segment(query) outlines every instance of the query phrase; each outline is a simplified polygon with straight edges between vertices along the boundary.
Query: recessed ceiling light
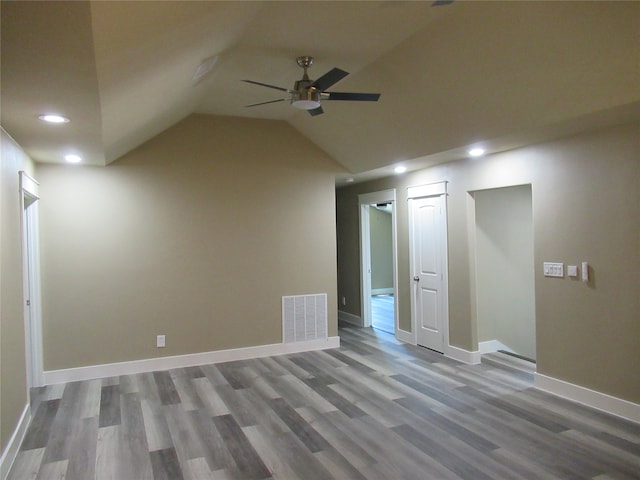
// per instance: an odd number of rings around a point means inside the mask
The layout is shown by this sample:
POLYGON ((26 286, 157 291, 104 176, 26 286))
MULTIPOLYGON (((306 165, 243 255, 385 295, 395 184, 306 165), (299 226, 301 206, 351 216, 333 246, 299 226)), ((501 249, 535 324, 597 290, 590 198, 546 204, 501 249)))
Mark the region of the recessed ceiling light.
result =
POLYGON ((64 157, 66 162, 74 164, 79 163, 83 160, 82 159, 80 156, 73 154, 69 154, 64 157))
POLYGON ((480 148, 473 148, 468 151, 468 154, 473 157, 478 157, 484 155, 485 151, 484 149, 480 148))
POLYGON ((70 119, 66 117, 56 114, 44 114, 37 117, 41 120, 48 123, 58 124, 65 123, 69 123, 70 119))
POLYGON ((394 168, 394 172, 398 174, 400 174, 406 172, 407 168, 408 167, 402 166, 398 166, 394 168))

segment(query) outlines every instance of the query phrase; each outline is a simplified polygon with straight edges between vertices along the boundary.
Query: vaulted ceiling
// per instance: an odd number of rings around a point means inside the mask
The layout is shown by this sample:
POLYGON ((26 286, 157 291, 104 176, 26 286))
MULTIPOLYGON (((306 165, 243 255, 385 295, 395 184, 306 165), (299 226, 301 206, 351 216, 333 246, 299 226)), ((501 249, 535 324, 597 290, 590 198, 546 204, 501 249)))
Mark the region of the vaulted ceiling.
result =
POLYGON ((414 169, 463 157, 468 146, 481 144, 491 151, 499 151, 589 128, 640 117, 640 2, 472 2, 459 0, 447 5, 432 6, 432 2, 408 1, 296 1, 274 2, 246 1, 95 1, 53 2, 1 1, 2 29, 1 125, 39 162, 60 162, 63 154, 75 150, 88 164, 106 165, 193 113, 264 118, 287 122, 346 168, 338 183, 349 175, 359 180, 385 175, 399 162, 414 169), (303 75, 295 60, 300 54, 316 57, 309 76, 317 78, 335 66, 351 73, 334 89, 382 93, 379 102, 324 102, 324 115, 312 116, 283 102, 248 108, 244 105, 281 98, 283 92, 241 82, 244 78, 288 88, 303 75), (37 121, 38 115, 55 111, 72 119, 67 125, 53 126, 37 121), (194 82, 197 67, 210 57, 217 57, 211 72, 194 82))

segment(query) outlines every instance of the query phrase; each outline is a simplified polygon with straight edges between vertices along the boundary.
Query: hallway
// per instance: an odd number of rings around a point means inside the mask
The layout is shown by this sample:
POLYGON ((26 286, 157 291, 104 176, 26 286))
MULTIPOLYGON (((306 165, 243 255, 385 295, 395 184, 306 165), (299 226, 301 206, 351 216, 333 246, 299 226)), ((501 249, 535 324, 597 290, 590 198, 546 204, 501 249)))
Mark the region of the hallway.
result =
POLYGON ((395 334, 395 327, 394 312, 395 308, 394 303, 394 295, 372 295, 371 300, 372 327, 390 334, 395 334))

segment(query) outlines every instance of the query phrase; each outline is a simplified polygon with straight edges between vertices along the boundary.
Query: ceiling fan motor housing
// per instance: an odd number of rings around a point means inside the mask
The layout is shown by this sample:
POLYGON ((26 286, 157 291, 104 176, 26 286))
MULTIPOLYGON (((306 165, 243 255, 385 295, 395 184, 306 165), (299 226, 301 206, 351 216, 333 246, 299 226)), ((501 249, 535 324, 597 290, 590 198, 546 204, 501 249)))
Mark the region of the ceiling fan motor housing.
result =
POLYGON ((313 87, 309 88, 313 81, 308 79, 303 79, 295 82, 295 90, 292 94, 291 105, 297 108, 305 110, 312 110, 320 107, 320 92, 313 87))

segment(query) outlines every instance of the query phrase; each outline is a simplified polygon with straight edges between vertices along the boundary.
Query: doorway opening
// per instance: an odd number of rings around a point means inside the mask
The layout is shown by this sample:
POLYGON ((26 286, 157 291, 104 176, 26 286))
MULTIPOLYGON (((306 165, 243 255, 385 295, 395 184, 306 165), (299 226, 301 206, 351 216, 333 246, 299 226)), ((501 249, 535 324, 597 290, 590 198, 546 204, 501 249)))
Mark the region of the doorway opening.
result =
POLYGON ((397 297, 396 242, 395 189, 359 195, 360 215, 361 263, 362 307, 362 323, 364 327, 371 327, 395 335, 397 331, 397 297))
POLYGON ((25 349, 27 369, 27 383, 29 388, 39 387, 43 385, 42 327, 41 322, 39 241, 38 228, 38 183, 24 171, 19 171, 19 180, 21 200, 22 224, 23 268, 24 315, 25 329, 25 349))
POLYGON ((530 184, 471 192, 475 205, 475 270, 476 310, 478 334, 478 349, 481 354, 501 351, 534 362, 536 358, 533 221, 532 210, 532 194, 530 184))

